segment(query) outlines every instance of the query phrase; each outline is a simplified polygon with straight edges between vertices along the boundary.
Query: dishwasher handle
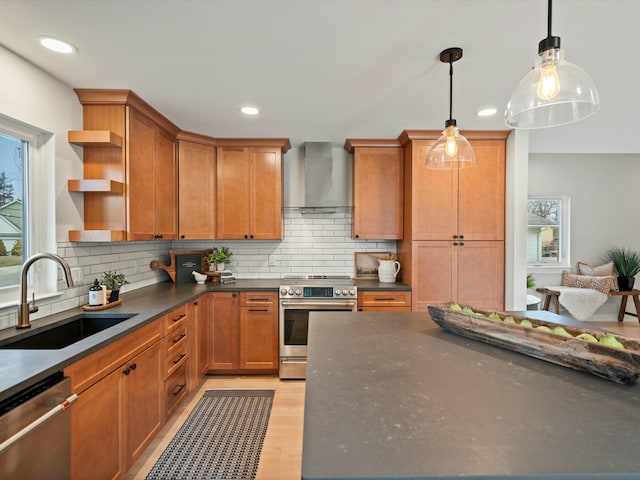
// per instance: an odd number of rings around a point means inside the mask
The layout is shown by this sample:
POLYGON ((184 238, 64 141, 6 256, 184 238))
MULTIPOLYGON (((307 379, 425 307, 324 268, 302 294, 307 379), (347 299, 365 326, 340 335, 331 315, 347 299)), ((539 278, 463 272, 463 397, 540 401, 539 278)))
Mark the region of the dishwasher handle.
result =
POLYGON ((55 416, 69 408, 72 404, 76 402, 78 398, 78 394, 73 394, 25 427, 1 443, 0 444, 0 454, 13 445, 19 440, 55 416))

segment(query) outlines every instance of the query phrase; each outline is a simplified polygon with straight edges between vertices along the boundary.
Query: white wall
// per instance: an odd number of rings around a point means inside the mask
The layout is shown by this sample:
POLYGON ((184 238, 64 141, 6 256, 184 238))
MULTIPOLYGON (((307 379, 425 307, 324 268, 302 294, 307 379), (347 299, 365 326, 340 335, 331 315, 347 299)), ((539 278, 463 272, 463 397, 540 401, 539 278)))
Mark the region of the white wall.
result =
MULTIPOLYGON (((570 260, 574 274, 578 260, 595 266, 601 264, 608 248, 615 245, 640 250, 640 208, 637 202, 638 182, 640 178, 640 155, 603 154, 530 154, 529 162, 528 194, 533 195, 569 195, 571 200, 570 229, 570 260)), ((615 320, 620 302, 620 298, 612 297, 593 315, 592 320, 615 320)), ((561 271, 550 274, 534 273, 538 286, 561 285, 561 271)), ((628 302, 628 311, 634 311, 632 302, 628 302)))

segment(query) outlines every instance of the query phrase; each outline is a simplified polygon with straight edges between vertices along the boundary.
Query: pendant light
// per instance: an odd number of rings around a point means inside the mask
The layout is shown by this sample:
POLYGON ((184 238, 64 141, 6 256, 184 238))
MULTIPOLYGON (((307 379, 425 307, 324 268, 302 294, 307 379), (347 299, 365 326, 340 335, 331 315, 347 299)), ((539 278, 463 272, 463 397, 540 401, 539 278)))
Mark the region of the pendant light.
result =
POLYGON ((552 0, 548 0, 548 28, 547 37, 539 42, 538 55, 533 69, 521 80, 508 103, 505 113, 506 126, 522 129, 536 129, 572 123, 590 116, 598 111, 600 104, 598 92, 591 78, 583 69, 565 60, 564 53, 560 48, 560 38, 551 35, 552 0))
POLYGON ((448 170, 459 169, 475 165, 475 155, 471 146, 467 139, 459 133, 455 119, 452 118, 452 93, 453 69, 452 64, 456 61, 462 58, 463 52, 461 48, 454 47, 446 49, 440 53, 440 60, 444 63, 449 63, 450 86, 449 93, 449 118, 445 123, 445 127, 440 138, 436 141, 428 152, 426 164, 427 168, 434 169, 448 170))

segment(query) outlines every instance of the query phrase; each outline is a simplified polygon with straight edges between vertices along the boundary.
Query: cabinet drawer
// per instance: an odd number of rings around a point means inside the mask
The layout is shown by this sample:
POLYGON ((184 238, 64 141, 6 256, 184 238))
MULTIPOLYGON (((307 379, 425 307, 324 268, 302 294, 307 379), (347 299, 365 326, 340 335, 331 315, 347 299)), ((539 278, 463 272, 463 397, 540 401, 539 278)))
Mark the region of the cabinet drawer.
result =
POLYGON ((262 305, 269 305, 273 304, 277 302, 277 294, 273 292, 241 292, 240 300, 241 302, 241 306, 262 305))
POLYGON ((184 343, 188 343, 188 339, 187 332, 188 326, 189 325, 185 324, 174 329, 164 340, 165 350, 164 348, 165 358, 172 356, 174 351, 179 348, 184 343))
POLYGON ((177 347, 172 350, 171 355, 165 357, 165 378, 171 375, 171 374, 185 363, 188 357, 188 346, 187 342, 181 342, 175 346, 177 347))
POLYGON ((364 292, 358 292, 358 307, 411 307, 411 292, 405 291, 366 291, 364 292))
POLYGON ((167 419, 173 414, 179 403, 188 394, 187 385, 187 378, 188 362, 185 360, 179 368, 175 370, 173 374, 168 377, 164 383, 164 390, 165 410, 167 419))
POLYGON ((171 334, 175 329, 187 324, 187 308, 186 304, 170 312, 164 316, 164 335, 167 336, 171 334))

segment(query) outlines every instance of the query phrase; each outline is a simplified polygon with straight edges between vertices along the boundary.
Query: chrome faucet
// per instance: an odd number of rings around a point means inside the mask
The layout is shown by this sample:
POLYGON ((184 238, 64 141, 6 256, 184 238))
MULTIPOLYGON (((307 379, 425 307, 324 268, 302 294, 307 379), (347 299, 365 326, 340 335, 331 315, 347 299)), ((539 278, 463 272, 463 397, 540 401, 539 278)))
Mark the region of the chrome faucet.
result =
POLYGON ((30 328, 30 324, 29 315, 38 311, 38 308, 35 304, 35 294, 33 304, 30 307, 27 300, 27 274, 30 267, 37 260, 46 258, 57 261, 61 265, 64 275, 67 287, 71 287, 74 285, 70 268, 67 262, 61 257, 57 255, 49 253, 38 253, 28 258, 22 266, 21 273, 21 282, 20 286, 21 298, 21 302, 18 309, 18 323, 16 328, 21 329, 30 328))

